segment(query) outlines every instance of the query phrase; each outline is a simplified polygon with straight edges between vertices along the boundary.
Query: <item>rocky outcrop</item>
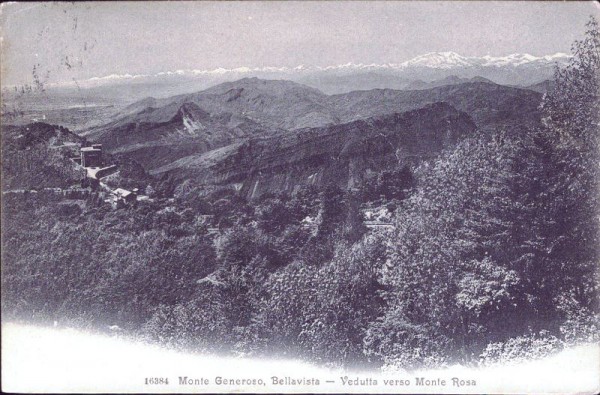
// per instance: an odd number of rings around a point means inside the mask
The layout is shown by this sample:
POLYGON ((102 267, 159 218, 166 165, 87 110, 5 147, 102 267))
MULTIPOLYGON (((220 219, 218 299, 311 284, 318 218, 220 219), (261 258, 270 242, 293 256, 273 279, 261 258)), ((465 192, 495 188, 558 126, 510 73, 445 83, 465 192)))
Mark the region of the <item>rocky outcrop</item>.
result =
POLYGON ((185 158, 158 171, 168 172, 181 179, 191 179, 200 184, 216 184, 236 186, 246 197, 255 198, 267 192, 293 192, 295 188, 305 184, 322 185, 333 182, 343 188, 353 188, 367 173, 393 166, 399 162, 412 163, 437 155, 443 149, 453 146, 458 141, 474 132, 475 125, 469 116, 446 103, 434 103, 423 108, 399 114, 395 114, 326 127, 296 130, 285 135, 270 138, 252 139, 222 149, 218 151, 185 158))

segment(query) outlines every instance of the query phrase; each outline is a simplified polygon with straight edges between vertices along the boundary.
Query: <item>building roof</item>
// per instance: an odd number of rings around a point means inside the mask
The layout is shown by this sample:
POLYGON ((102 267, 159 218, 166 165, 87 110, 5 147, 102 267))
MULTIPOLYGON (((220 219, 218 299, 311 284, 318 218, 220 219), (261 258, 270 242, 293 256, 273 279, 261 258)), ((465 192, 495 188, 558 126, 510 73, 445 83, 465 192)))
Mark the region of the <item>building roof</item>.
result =
POLYGON ((126 197, 132 194, 132 192, 121 188, 116 188, 118 189, 113 190, 113 193, 117 195, 122 197, 126 197))
POLYGON ((102 150, 97 148, 89 147, 82 147, 80 150, 80 151, 85 152, 101 152, 102 150))

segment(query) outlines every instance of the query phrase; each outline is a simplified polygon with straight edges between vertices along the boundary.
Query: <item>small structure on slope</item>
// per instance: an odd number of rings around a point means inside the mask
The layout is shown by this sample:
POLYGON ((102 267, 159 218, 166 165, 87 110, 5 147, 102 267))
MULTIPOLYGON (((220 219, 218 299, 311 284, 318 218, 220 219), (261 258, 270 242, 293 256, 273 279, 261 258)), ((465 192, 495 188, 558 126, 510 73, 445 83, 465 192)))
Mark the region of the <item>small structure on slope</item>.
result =
POLYGON ((81 165, 86 168, 93 167, 102 167, 102 144, 95 144, 90 147, 83 147, 80 149, 81 161, 81 165))
POLYGON ((122 188, 118 188, 111 191, 111 195, 108 200, 114 209, 120 208, 126 206, 124 205, 135 203, 137 199, 137 195, 136 191, 130 191, 122 188))

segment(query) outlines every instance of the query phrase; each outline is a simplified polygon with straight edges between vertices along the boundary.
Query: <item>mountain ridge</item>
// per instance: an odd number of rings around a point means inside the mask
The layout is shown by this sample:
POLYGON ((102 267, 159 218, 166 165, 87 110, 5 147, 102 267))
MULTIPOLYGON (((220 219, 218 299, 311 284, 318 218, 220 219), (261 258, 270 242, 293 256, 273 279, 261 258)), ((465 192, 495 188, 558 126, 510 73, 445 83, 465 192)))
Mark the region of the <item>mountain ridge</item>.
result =
POLYGON ((212 184, 233 186, 249 199, 254 199, 265 193, 276 191, 290 193, 302 185, 322 185, 333 183, 345 188, 355 187, 367 173, 380 170, 399 163, 412 164, 433 156, 474 132, 476 127, 468 115, 456 109, 447 103, 433 103, 415 110, 356 120, 343 124, 296 130, 284 135, 246 140, 212 151, 188 156, 156 170, 152 174, 170 174, 181 181, 190 179, 195 185, 212 184))
POLYGON ((110 152, 128 154, 150 171, 186 156, 216 149, 247 138, 281 136, 291 131, 347 123, 357 120, 414 110, 436 102, 447 102, 455 108, 468 114, 479 128, 484 129, 511 123, 534 124, 539 119, 537 107, 541 98, 541 93, 521 88, 508 87, 478 80, 419 90, 408 91, 385 89, 378 89, 335 95, 326 95, 313 88, 289 81, 267 80, 250 78, 228 83, 188 95, 180 95, 165 99, 144 99, 129 106, 104 125, 87 130, 83 135, 91 140, 102 143, 110 152))

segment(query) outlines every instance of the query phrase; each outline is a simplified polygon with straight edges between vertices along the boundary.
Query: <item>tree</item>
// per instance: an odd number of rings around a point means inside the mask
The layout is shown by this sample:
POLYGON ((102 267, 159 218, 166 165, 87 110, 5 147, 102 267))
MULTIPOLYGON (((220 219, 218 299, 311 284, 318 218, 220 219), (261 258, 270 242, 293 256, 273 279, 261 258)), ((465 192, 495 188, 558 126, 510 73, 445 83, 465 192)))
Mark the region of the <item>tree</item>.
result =
POLYGON ((386 169, 376 173, 371 174, 364 179, 360 186, 360 193, 363 200, 368 201, 378 201, 379 199, 390 200, 402 200, 406 198, 408 192, 414 185, 414 178, 409 166, 405 165, 401 167, 397 166, 391 169, 386 169))
POLYGON ((599 139, 598 126, 600 118, 600 104, 598 98, 600 90, 600 33, 597 20, 592 16, 586 25, 587 29, 585 38, 574 42, 572 49, 573 56, 567 66, 563 69, 557 68, 554 77, 555 87, 545 95, 541 108, 545 117, 547 132, 551 134, 558 146, 565 149, 570 146, 577 149, 582 154, 597 156, 599 147, 599 139))
POLYGON ((337 185, 329 183, 321 194, 321 203, 319 213, 317 219, 317 223, 319 224, 318 237, 325 237, 330 235, 337 229, 339 224, 343 222, 346 209, 344 202, 344 193, 337 185))
POLYGON ((562 290, 557 300, 568 316, 581 309, 598 312, 598 299, 597 264, 600 258, 600 231, 598 217, 600 206, 597 192, 600 188, 600 99, 600 34, 597 21, 592 17, 586 26, 587 30, 584 40, 576 41, 572 47, 573 57, 565 69, 557 69, 555 77, 555 89, 545 96, 541 107, 544 115, 544 133, 540 138, 547 147, 548 169, 546 198, 542 202, 546 210, 554 219, 554 226, 547 230, 547 237, 552 240, 548 258, 561 280, 552 285, 562 290))
POLYGON ((386 313, 370 326, 366 339, 366 353, 383 357, 387 363, 413 366, 475 356, 491 341, 500 341, 534 330, 548 329, 557 334, 562 321, 580 315, 589 316, 598 312, 597 264, 600 259, 598 184, 600 180, 598 143, 600 114, 598 97, 599 53, 600 44, 597 23, 591 19, 585 39, 574 44, 574 56, 568 68, 556 72, 556 89, 545 97, 542 104, 544 124, 536 129, 499 130, 489 135, 463 141, 456 149, 420 172, 418 187, 400 208, 396 221, 396 230, 390 243, 388 264, 381 272, 381 282, 388 287, 386 313))
POLYGON ((380 309, 383 303, 379 295, 380 285, 376 278, 378 269, 383 265, 385 252, 384 244, 374 236, 370 236, 352 246, 344 243, 338 245, 333 259, 318 267, 295 262, 270 276, 265 285, 265 297, 261 300, 259 313, 254 319, 254 331, 263 334, 265 347, 305 356, 316 361, 334 364, 365 363, 367 359, 362 350, 362 340, 369 323, 381 313, 380 309))
POLYGON ((367 230, 365 225, 363 224, 362 215, 360 211, 360 203, 359 198, 356 193, 348 192, 345 198, 345 207, 347 211, 345 222, 343 225, 342 233, 343 239, 350 243, 354 243, 361 239, 367 230))

